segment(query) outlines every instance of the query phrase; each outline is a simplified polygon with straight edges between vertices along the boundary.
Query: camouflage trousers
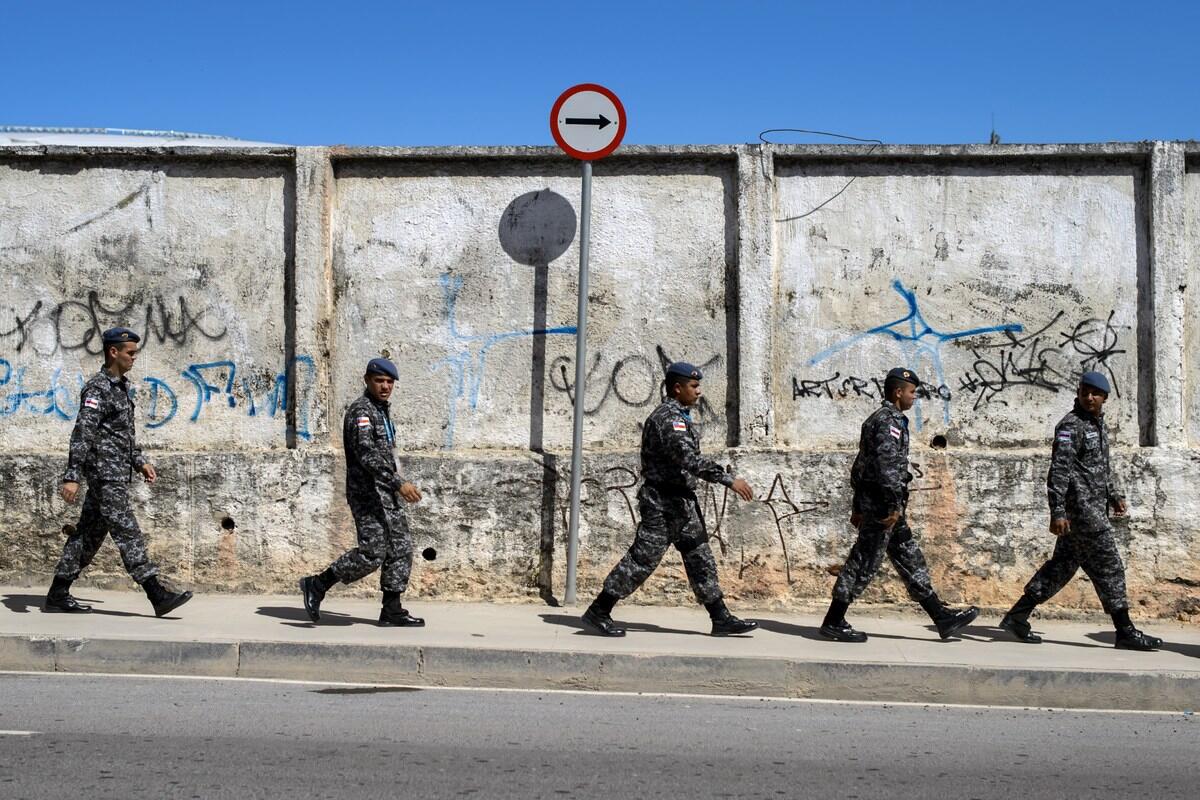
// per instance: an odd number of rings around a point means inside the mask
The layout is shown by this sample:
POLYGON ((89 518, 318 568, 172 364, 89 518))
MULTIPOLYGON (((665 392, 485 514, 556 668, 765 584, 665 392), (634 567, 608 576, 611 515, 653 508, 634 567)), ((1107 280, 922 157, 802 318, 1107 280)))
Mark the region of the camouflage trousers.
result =
POLYGON ((1115 540, 1112 528, 1094 532, 1078 532, 1058 537, 1051 557, 1035 574, 1025 588, 1025 593, 1040 604, 1048 600, 1065 587, 1081 567, 1092 583, 1106 613, 1110 614, 1129 608, 1126 592, 1124 568, 1115 540))
POLYGON ((335 576, 342 582, 348 584, 358 580, 380 569, 380 588, 384 591, 404 592, 407 588, 411 573, 413 553, 407 520, 402 510, 393 504, 390 508, 385 503, 351 499, 350 506, 357 530, 357 546, 340 556, 331 566, 335 576))
POLYGON ((834 586, 833 599, 851 604, 863 593, 881 566, 885 554, 890 560, 903 582, 910 597, 919 602, 935 595, 926 560, 904 515, 889 530, 880 524, 874 511, 866 510, 857 538, 834 586))
POLYGON ((149 560, 146 542, 131 508, 128 481, 88 483, 80 518, 74 532, 70 533, 55 571, 55 577, 75 581, 82 571, 91 563, 107 535, 111 535, 127 572, 139 584, 158 574, 158 567, 149 560))
POLYGON ((670 545, 674 545, 682 557, 687 578, 695 596, 700 603, 707 604, 722 598, 716 563, 708 542, 708 533, 695 495, 681 496, 662 493, 650 487, 644 487, 639 493, 639 508, 641 519, 633 544, 603 582, 605 591, 622 599, 626 598, 642 585, 659 564, 670 545))

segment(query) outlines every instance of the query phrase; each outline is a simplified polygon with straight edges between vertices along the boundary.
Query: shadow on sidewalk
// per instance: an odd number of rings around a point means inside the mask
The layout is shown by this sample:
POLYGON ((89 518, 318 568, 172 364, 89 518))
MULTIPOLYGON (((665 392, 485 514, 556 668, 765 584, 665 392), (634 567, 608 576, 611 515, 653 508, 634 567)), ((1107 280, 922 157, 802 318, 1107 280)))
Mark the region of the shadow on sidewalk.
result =
POLYGON ((321 609, 321 619, 319 623, 312 622, 303 608, 295 607, 264 606, 258 608, 255 613, 261 615, 283 620, 285 625, 303 628, 314 628, 322 626, 347 626, 355 624, 368 624, 373 626, 377 625, 377 620, 357 617, 321 609))
MULTIPOLYGON (((44 599, 44 595, 9 594, 0 599, 0 603, 15 613, 28 613, 35 610, 41 613, 44 599)), ((96 607, 104 601, 90 599, 82 595, 76 595, 77 599, 82 602, 93 606, 92 611, 74 616, 82 616, 87 613, 104 616, 156 618, 151 614, 101 609, 96 607)), ((70 616, 67 614, 59 614, 63 616, 70 616)))
MULTIPOLYGON (((577 629, 574 635, 602 637, 583 622, 579 616, 559 614, 539 614, 540 618, 546 623, 577 629)), ((649 623, 631 622, 624 622, 617 620, 618 625, 630 632, 649 633, 662 633, 686 635, 697 635, 708 636, 707 631, 666 628, 649 623)))
MULTIPOLYGON (((1189 657, 1200 658, 1200 645, 1167 641, 1164 637, 1164 643, 1158 650, 1173 652, 1189 657)), ((1111 631, 1087 634, 1088 637, 1109 647, 1115 646, 1115 632, 1111 631)), ((1152 630, 1147 630, 1147 633, 1153 634, 1152 630)))

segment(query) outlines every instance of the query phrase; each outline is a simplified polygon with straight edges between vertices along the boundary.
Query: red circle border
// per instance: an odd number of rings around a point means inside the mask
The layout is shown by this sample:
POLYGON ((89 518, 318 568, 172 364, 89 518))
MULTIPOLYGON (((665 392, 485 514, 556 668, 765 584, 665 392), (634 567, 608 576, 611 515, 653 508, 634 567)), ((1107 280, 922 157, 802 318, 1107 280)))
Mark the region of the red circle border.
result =
POLYGON ((620 145, 626 132, 626 114, 623 104, 612 91, 601 85, 592 83, 584 83, 570 87, 561 94, 553 105, 549 117, 551 133, 557 145, 568 155, 578 160, 591 161, 598 160, 612 154, 620 145), (602 149, 591 153, 577 150, 568 145, 560 134, 556 123, 559 112, 567 99, 583 91, 594 91, 607 97, 615 106, 619 115, 617 135, 609 145, 602 149))

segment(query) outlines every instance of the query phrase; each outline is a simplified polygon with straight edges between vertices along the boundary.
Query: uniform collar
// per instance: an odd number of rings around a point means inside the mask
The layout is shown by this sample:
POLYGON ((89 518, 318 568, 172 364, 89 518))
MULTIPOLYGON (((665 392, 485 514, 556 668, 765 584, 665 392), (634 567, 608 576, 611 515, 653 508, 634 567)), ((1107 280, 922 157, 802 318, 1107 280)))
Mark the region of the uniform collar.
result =
POLYGON ((382 410, 386 413, 390 411, 390 405, 388 401, 380 401, 375 399, 368 391, 364 390, 363 396, 376 407, 382 410))
POLYGON ((100 372, 112 385, 120 385, 126 382, 126 377, 113 375, 107 368, 102 366, 100 372))
POLYGON ((689 407, 683 406, 675 397, 668 397, 665 402, 668 405, 678 412, 690 418, 690 411, 689 407))

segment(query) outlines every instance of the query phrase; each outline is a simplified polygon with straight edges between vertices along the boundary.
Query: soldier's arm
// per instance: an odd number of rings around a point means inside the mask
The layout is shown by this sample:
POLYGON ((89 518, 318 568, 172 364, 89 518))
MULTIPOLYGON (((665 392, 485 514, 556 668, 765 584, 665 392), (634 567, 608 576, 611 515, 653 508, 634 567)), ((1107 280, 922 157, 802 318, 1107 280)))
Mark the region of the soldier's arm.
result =
POLYGON ((132 422, 130 431, 131 451, 131 456, 134 469, 140 472, 144 469, 148 462, 143 453, 142 449, 137 440, 135 422, 132 422))
POLYGON ((902 508, 908 467, 907 458, 902 447, 903 429, 894 421, 885 417, 879 420, 871 431, 872 452, 876 461, 877 471, 882 497, 890 511, 898 511, 902 508))
POLYGON ((393 468, 391 460, 377 445, 374 435, 374 424, 369 416, 364 413, 348 414, 344 423, 347 428, 347 439, 351 444, 355 456, 359 462, 376 481, 389 486, 394 490, 398 489, 403 482, 393 468))
POLYGON ((1052 448, 1051 463, 1047 479, 1047 493, 1051 520, 1067 519, 1066 500, 1072 480, 1073 465, 1076 449, 1079 445, 1080 435, 1071 425, 1064 423, 1056 427, 1052 448))
POLYGON ((734 476, 726 471, 714 461, 702 456, 686 429, 686 424, 680 416, 667 419, 658 429, 665 451, 672 462, 688 472, 703 480, 728 486, 733 486, 734 476))
POLYGON ((62 482, 79 483, 88 464, 88 460, 93 451, 100 421, 102 417, 103 399, 97 390, 86 387, 81 394, 80 405, 75 425, 70 438, 68 462, 62 478, 62 482))

